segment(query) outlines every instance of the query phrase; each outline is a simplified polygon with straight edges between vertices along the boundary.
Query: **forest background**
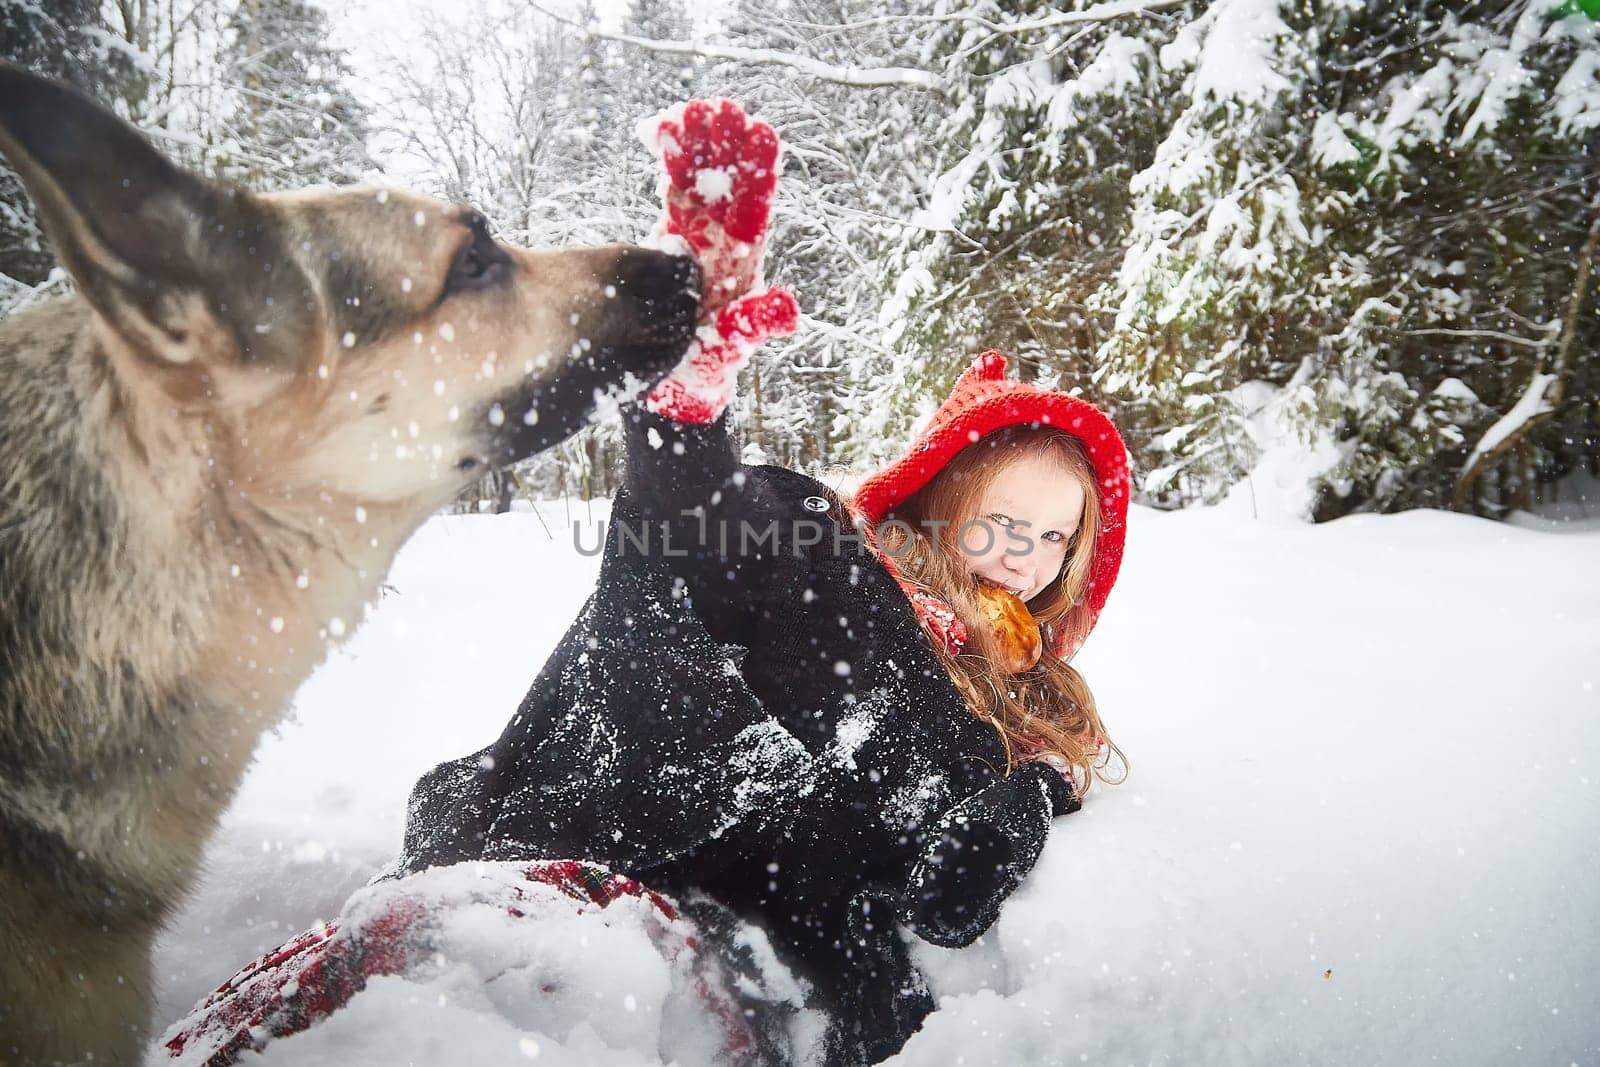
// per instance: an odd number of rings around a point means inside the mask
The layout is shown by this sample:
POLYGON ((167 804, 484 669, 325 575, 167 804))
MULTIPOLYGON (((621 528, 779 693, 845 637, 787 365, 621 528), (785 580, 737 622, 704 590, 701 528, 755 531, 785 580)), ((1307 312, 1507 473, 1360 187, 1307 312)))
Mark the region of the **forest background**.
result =
MULTIPOLYGON (((0 56, 80 85, 117 109, 193 170, 260 189, 367 181, 404 185, 478 205, 508 242, 533 245, 638 240, 656 219, 655 164, 633 133, 637 120, 694 95, 727 95, 776 126, 787 144, 768 278, 800 296, 802 330, 759 353, 740 386, 738 427, 747 458, 818 471, 867 469, 895 455, 974 353, 992 347, 1009 353, 1025 378, 1080 393, 1114 415, 1132 452, 1139 502, 1167 509, 1217 501, 1270 475, 1304 519, 1433 506, 1502 517, 1517 509, 1559 511, 1600 496, 1600 288, 1593 282, 1600 235, 1600 1, 1111 0, 1053 4, 988 0, 736 0, 710 11, 678 0, 621 0, 606 6, 478 0, 450 7, 294 0, 0 0, 0 56)), ((507 510, 516 496, 607 496, 619 479, 618 427, 605 423, 469 492, 461 508, 507 510)), ((14 174, 0 168, 0 315, 57 295, 67 288, 14 174)))

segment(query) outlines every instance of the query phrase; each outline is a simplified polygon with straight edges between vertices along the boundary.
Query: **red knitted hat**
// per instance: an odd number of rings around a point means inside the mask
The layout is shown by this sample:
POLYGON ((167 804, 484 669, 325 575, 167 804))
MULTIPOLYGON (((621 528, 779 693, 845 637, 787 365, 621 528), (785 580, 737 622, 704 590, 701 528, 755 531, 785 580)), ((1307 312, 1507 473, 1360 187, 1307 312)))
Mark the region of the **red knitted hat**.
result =
MULTIPOLYGON (((949 398, 942 404, 902 458, 863 481, 852 500, 856 510, 870 527, 876 527, 889 512, 925 486, 957 453, 993 431, 1012 425, 1046 425, 1063 430, 1081 440, 1096 474, 1101 519, 1086 597, 1091 613, 1091 629, 1100 614, 1118 574, 1124 545, 1131 482, 1126 449, 1114 424, 1102 411, 1083 399, 1005 378, 1007 359, 999 352, 989 351, 980 355, 958 379, 949 398)), ((1077 649, 1059 647, 1055 651, 1064 658, 1077 649)))

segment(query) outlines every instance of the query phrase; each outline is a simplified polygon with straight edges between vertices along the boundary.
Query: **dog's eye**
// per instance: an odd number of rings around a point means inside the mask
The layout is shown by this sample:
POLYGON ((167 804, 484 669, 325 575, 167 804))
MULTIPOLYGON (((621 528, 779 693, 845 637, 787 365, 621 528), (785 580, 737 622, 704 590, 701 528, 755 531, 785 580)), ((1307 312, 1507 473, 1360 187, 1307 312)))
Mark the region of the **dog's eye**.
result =
POLYGON ((472 237, 460 252, 451 268, 446 285, 447 293, 481 288, 495 283, 505 276, 510 264, 510 257, 489 235, 486 222, 480 215, 471 219, 472 237))

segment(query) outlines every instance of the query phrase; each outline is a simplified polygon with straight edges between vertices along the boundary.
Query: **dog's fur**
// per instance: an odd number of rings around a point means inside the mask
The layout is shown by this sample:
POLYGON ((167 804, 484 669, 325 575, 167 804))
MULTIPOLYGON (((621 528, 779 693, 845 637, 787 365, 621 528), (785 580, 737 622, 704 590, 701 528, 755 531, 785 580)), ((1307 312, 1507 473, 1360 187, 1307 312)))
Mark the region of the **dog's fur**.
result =
POLYGON ((629 377, 636 392, 679 358, 693 329, 699 280, 691 261, 637 248, 531 251, 497 246, 461 207, 405 193, 367 189, 252 195, 215 186, 174 167, 129 126, 77 92, 0 64, 0 149, 22 176, 79 294, 0 321, 0 1063, 137 1063, 148 1032, 151 942, 193 881, 204 845, 240 781, 255 745, 329 647, 359 620, 407 536, 486 469, 557 442, 588 420, 602 391, 629 377))

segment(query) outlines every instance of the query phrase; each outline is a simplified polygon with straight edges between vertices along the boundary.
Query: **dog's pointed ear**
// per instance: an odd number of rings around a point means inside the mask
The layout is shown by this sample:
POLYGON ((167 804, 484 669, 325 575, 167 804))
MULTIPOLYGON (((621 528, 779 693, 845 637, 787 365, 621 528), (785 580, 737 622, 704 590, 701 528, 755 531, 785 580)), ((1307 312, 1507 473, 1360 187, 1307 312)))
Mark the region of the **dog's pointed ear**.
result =
POLYGON ((304 272, 288 253, 281 230, 267 207, 245 192, 221 187, 183 170, 161 155, 136 129, 76 89, 0 61, 0 149, 20 175, 38 207, 43 228, 86 300, 119 334, 148 355, 170 362, 190 362, 220 347, 247 361, 287 366, 303 353, 315 318, 316 296, 304 272))

